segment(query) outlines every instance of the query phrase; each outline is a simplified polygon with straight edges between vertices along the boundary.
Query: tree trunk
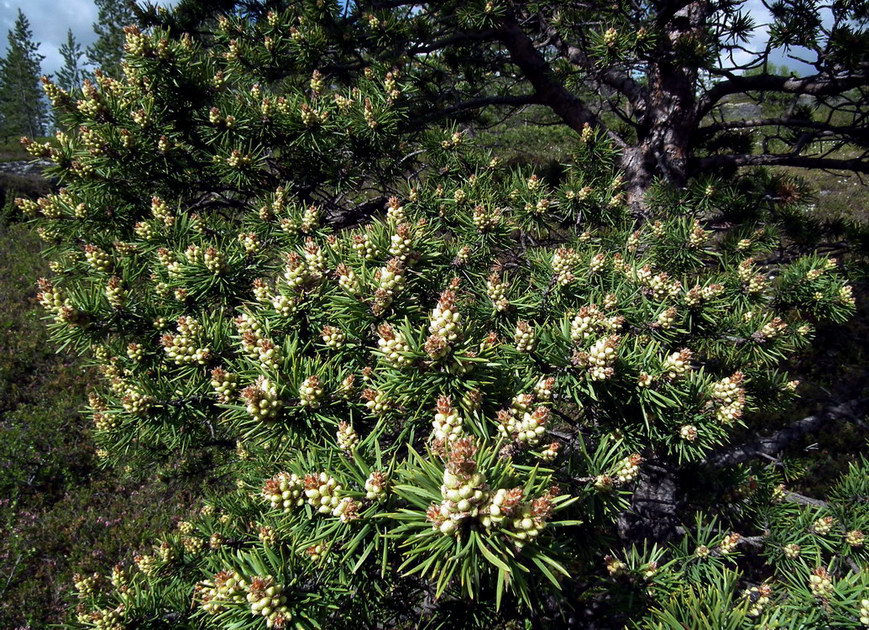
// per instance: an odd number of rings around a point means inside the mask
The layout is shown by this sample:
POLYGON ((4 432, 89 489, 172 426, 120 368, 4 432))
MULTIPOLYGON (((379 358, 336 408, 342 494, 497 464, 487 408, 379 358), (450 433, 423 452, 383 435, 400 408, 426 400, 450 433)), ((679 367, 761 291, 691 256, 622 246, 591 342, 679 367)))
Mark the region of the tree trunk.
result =
POLYGON ((698 122, 698 107, 695 93, 698 76, 695 63, 688 59, 680 62, 686 56, 703 54, 704 27, 708 9, 706 1, 694 1, 671 16, 662 27, 663 34, 653 57, 656 61, 649 64, 648 81, 648 98, 643 118, 638 130, 638 143, 624 151, 621 165, 627 176, 628 200, 637 215, 646 216, 645 194, 656 177, 676 186, 682 186, 687 182, 690 145, 698 122))

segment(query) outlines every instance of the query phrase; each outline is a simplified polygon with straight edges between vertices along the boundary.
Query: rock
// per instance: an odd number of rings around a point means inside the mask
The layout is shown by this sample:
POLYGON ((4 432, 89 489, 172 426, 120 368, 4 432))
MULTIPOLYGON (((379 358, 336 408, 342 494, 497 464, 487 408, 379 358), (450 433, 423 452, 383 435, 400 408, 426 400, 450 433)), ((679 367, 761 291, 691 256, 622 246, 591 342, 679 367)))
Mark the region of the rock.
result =
POLYGON ((721 107, 723 116, 725 120, 743 120, 760 118, 762 113, 761 105, 754 103, 724 103, 721 107))
POLYGON ((52 164, 45 160, 37 160, 33 161, 29 160, 27 161, 22 161, 0 162, 0 173, 4 173, 22 177, 42 177, 44 169, 52 164))

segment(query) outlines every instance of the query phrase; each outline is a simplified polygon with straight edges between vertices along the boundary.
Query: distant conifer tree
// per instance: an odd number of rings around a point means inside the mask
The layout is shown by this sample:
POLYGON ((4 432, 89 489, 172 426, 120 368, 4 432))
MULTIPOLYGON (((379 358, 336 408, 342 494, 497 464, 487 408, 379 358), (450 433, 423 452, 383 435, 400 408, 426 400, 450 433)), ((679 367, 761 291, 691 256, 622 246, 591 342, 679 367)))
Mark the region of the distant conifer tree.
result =
POLYGON ((39 85, 43 56, 38 53, 39 44, 33 41, 29 23, 25 15, 19 9, 14 28, 8 32, 8 44, 5 57, 0 60, 0 114, 2 134, 8 136, 24 134, 43 135, 47 116, 47 106, 39 85))
POLYGON ((57 84, 64 89, 68 91, 79 88, 84 78, 84 73, 83 62, 84 52, 70 28, 67 35, 67 41, 61 45, 59 51, 64 61, 64 64, 57 74, 57 84))
POLYGON ((95 0, 95 4, 98 10, 98 21, 93 24, 93 29, 98 37, 95 43, 87 48, 87 55, 89 63, 95 67, 100 68, 111 76, 117 76, 120 71, 120 64, 123 56, 124 36, 123 27, 135 22, 134 14, 128 5, 122 0, 95 0))

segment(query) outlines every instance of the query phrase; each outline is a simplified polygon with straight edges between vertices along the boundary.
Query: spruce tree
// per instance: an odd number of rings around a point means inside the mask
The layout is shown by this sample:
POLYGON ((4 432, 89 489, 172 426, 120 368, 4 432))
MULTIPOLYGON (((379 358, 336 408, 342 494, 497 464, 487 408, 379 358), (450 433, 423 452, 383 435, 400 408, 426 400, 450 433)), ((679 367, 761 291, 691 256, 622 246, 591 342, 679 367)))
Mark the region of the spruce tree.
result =
POLYGON ((94 44, 87 48, 87 56, 89 64, 116 78, 121 71, 120 64, 123 56, 124 38, 124 27, 135 22, 135 16, 127 0, 94 0, 98 11, 97 21, 93 25, 93 29, 98 37, 94 44))
POLYGON ((61 45, 59 51, 63 59, 64 63, 63 67, 58 71, 56 79, 58 86, 67 91, 72 91, 80 87, 84 78, 83 61, 84 54, 71 29, 69 29, 66 42, 61 45))
POLYGON ((25 134, 32 136, 41 136, 44 132, 47 114, 47 106, 39 83, 41 72, 40 64, 44 57, 38 53, 39 45, 33 41, 28 18, 19 10, 13 29, 8 32, 6 55, 0 61, 0 116, 2 116, 2 134, 6 137, 25 134))

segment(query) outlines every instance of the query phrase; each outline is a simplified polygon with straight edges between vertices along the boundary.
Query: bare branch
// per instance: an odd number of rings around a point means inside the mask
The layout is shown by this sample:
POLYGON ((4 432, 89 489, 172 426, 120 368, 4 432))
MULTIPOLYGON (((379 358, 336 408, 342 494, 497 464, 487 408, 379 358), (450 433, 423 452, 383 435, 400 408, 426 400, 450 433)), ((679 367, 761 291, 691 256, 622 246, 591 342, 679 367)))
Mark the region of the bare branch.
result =
MULTIPOLYGON (((490 106, 512 106, 514 107, 541 103, 539 97, 535 94, 524 94, 522 95, 497 95, 480 97, 461 102, 441 110, 435 110, 425 116, 424 120, 447 117, 465 111, 480 109, 490 106)), ((416 125, 420 121, 411 121, 416 125)))
POLYGON ((836 126, 821 122, 809 120, 784 117, 773 118, 742 120, 738 120, 723 122, 701 127, 696 132, 701 136, 709 136, 720 131, 771 126, 779 126, 793 128, 806 128, 838 134, 851 140, 869 141, 869 128, 858 126, 836 126))
POLYGON ((690 167, 693 172, 704 172, 708 170, 726 167, 765 166, 787 166, 833 170, 844 170, 859 173, 869 173, 869 163, 863 159, 839 159, 823 157, 813 157, 796 154, 761 154, 757 155, 745 154, 738 155, 717 155, 693 160, 690 167))
POLYGON ((859 398, 836 404, 825 408, 813 415, 800 419, 767 437, 755 441, 733 446, 712 454, 706 459, 707 463, 717 467, 738 464, 767 455, 774 455, 780 452, 790 444, 806 434, 818 431, 826 425, 841 420, 856 421, 862 419, 869 409, 869 398, 859 398))
MULTIPOLYGON (((541 103, 548 105, 573 131, 580 132, 586 123, 597 128, 606 128, 595 113, 581 100, 566 89, 556 78, 549 64, 540 52, 534 47, 533 43, 514 20, 504 19, 498 33, 498 37, 508 50, 512 60, 533 87, 541 103)), ((609 137, 620 146, 625 146, 625 141, 609 130, 609 137)))
POLYGON ((722 98, 728 95, 749 92, 776 92, 822 96, 836 95, 854 88, 867 85, 869 78, 865 72, 837 77, 819 73, 808 77, 798 77, 774 75, 734 76, 713 86, 700 100, 698 106, 699 117, 705 116, 722 98))

